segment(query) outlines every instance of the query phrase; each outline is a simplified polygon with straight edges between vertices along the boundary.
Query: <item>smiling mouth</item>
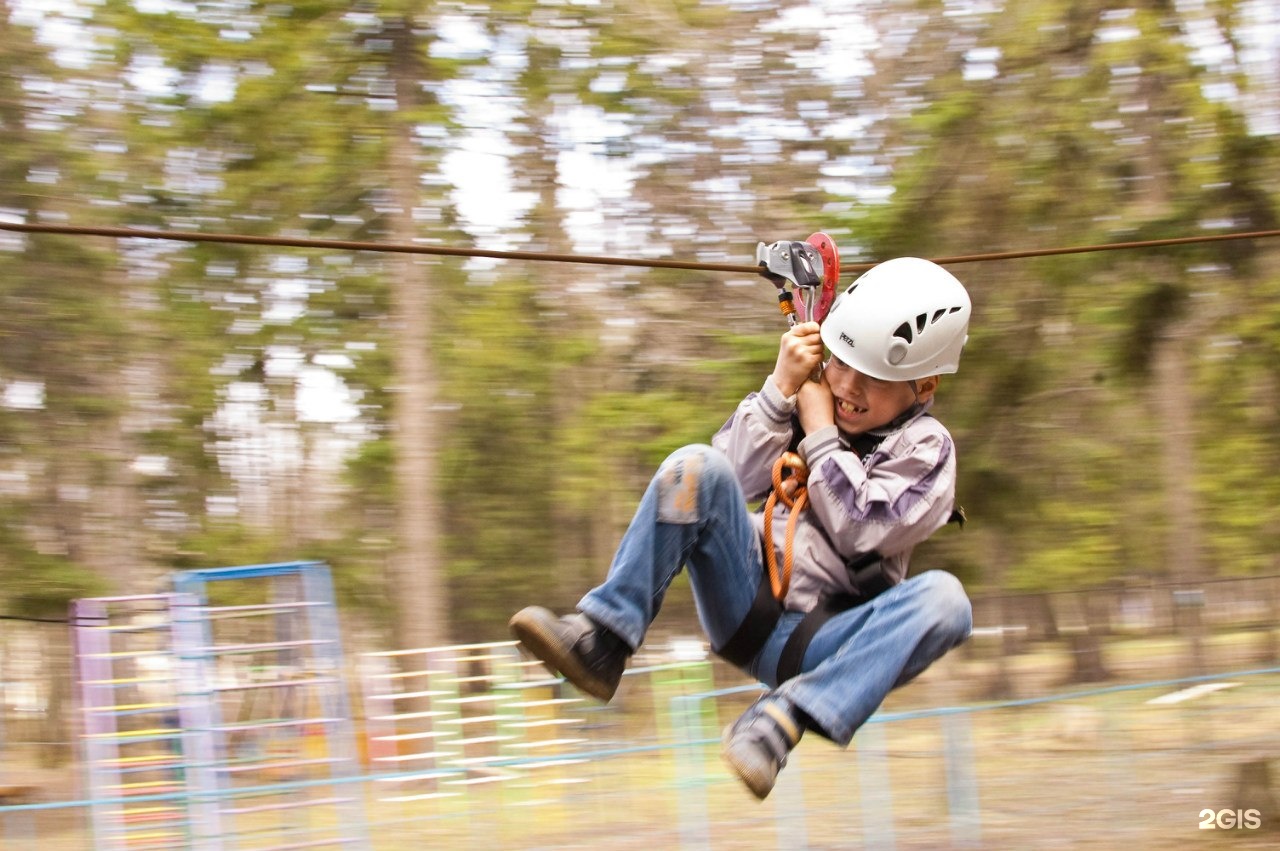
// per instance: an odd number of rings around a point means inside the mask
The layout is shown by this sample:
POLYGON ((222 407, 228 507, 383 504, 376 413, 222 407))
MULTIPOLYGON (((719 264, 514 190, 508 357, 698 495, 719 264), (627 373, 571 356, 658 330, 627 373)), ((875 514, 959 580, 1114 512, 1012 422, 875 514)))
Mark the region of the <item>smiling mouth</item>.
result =
POLYGON ((840 412, 848 416, 853 416, 867 413, 868 409, 864 407, 860 407, 844 400, 837 400, 837 407, 840 412))

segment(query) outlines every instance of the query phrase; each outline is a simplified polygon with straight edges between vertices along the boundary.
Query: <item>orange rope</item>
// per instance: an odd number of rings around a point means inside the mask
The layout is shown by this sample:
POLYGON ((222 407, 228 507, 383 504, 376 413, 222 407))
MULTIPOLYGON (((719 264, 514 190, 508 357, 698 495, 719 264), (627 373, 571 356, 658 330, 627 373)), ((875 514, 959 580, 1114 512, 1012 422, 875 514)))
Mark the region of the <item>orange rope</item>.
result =
POLYGON ((808 469, 803 459, 795 452, 786 452, 775 462, 772 472, 773 488, 766 501, 764 509, 764 545, 766 562, 773 596, 781 602, 787 594, 792 573, 794 554, 794 536, 799 514, 808 503, 807 488, 808 469), (784 543, 783 564, 780 574, 773 542, 773 512, 779 498, 791 511, 787 523, 784 543), (793 474, 784 481, 782 472, 789 468, 793 474))

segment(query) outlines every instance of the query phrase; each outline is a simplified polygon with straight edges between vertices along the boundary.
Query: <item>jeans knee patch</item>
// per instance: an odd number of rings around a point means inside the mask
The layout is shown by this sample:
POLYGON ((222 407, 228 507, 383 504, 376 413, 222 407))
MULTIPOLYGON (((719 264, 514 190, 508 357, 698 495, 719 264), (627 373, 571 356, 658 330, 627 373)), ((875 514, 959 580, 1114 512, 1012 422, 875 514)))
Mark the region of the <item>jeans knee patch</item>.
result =
POLYGON ((696 523, 698 519, 698 505, 699 487, 703 476, 704 456, 700 453, 686 453, 671 457, 663 465, 659 472, 657 513, 659 522, 684 525, 696 523))

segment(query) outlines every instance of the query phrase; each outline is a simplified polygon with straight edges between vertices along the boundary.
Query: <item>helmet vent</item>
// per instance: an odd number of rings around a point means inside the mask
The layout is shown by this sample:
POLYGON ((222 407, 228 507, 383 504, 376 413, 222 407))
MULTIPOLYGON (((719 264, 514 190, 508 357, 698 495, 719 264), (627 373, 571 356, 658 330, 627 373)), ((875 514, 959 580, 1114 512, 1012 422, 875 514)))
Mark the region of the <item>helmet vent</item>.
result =
POLYGON ((903 322, 894 332, 893 336, 904 340, 908 343, 912 342, 913 338, 912 330, 910 324, 907 322, 903 322))
POLYGON ((916 316, 916 327, 917 333, 923 332, 928 318, 928 314, 922 313, 916 316))

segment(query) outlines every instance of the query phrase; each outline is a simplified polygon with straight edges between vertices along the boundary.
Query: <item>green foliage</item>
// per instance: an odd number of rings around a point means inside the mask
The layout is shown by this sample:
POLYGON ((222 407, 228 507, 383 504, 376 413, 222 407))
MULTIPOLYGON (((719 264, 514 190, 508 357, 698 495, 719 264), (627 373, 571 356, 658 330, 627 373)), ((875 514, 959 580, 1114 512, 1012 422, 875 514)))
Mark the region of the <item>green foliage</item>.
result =
POLYGON ((21 572, 10 579, 15 590, 5 595, 7 606, 7 613, 27 617, 47 618, 65 616, 69 604, 75 599, 104 595, 110 588, 103 578, 85 567, 66 560, 47 556, 31 555, 21 561, 21 572))
POLYGON ((240 523, 219 522, 206 525, 196 533, 180 539, 170 557, 170 568, 177 570, 187 570, 270 563, 298 560, 295 554, 273 534, 252 529, 240 523))
POLYGON ((346 464, 344 477, 349 485, 365 500, 371 500, 385 506, 392 506, 395 499, 394 476, 394 445, 387 437, 365 442, 346 464))
POLYGON ((107 591, 107 583, 92 571, 65 558, 37 551, 15 525, 19 515, 11 510, 0 514, 0 583, 4 589, 0 594, 5 614, 22 617, 43 618, 65 617, 70 602, 81 597, 100 595, 107 591))

